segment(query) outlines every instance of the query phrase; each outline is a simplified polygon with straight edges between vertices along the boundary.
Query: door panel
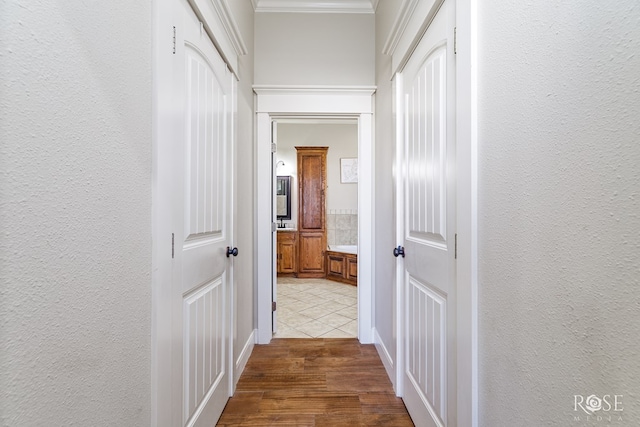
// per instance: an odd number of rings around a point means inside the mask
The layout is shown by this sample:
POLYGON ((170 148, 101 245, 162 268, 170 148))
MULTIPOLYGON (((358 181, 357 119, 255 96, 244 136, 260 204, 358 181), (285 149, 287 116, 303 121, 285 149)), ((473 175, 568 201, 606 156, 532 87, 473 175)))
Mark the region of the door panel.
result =
POLYGON ((355 258, 347 257, 347 278, 357 283, 358 269, 357 259, 355 258))
POLYGON ((407 117, 407 161, 409 178, 407 182, 408 202, 408 226, 409 237, 421 243, 441 246, 446 240, 446 143, 445 78, 446 44, 436 48, 428 57, 412 83, 407 97, 408 109, 412 114, 407 117))
POLYGON ((323 277, 325 273, 325 268, 324 257, 326 245, 326 239, 324 233, 315 233, 301 232, 299 235, 299 264, 298 277, 317 277, 308 275, 311 274, 318 274, 318 277, 323 277))
POLYGON ((222 190, 224 179, 219 173, 224 170, 224 154, 225 146, 223 137, 225 132, 225 95, 222 84, 218 79, 208 60, 193 46, 185 45, 186 58, 187 122, 187 134, 186 155, 189 160, 187 164, 187 197, 186 206, 189 212, 185 219, 187 241, 208 235, 216 235, 220 237, 222 233, 223 213, 225 208, 222 190))
POLYGON ((232 259, 226 256, 226 248, 231 245, 231 203, 230 198, 231 132, 233 84, 232 76, 186 0, 180 0, 180 19, 176 26, 177 44, 176 48, 175 89, 176 106, 182 106, 182 137, 176 144, 175 155, 176 205, 181 207, 176 213, 175 254, 173 288, 173 332, 172 379, 174 400, 182 403, 174 408, 174 425, 212 425, 219 417, 229 397, 229 365, 228 354, 230 346, 229 320, 232 271, 232 259))
POLYGON ((204 401, 207 393, 215 391, 223 380, 226 372, 222 355, 225 347, 224 336, 225 320, 222 315, 224 302, 224 277, 219 277, 211 282, 204 285, 184 298, 183 323, 185 327, 184 352, 187 369, 184 390, 185 414, 192 414, 197 410, 200 403, 204 401))
POLYGON ((321 156, 304 155, 300 157, 302 164, 298 167, 305 172, 300 178, 300 192, 301 208, 302 212, 300 229, 305 230, 324 230, 324 222, 323 207, 322 200, 324 196, 324 181, 323 177, 324 171, 324 167, 323 160, 321 156))
POLYGON ((339 256, 329 255, 328 257, 327 275, 334 275, 339 278, 343 278, 344 274, 344 264, 345 264, 343 256, 339 256))
POLYGON ((280 271, 283 273, 291 273, 295 272, 295 257, 296 253, 295 248, 295 244, 294 240, 289 242, 282 242, 281 246, 281 256, 280 260, 281 264, 280 271))
POLYGON ((455 13, 452 0, 446 0, 439 10, 403 71, 404 127, 404 210, 404 229, 402 239, 405 253, 404 268, 404 384, 403 396, 407 407, 416 425, 435 426, 455 426, 456 375, 455 366, 455 311, 456 307, 454 242, 455 238, 455 121, 453 105, 455 97, 455 64, 452 41, 455 13))
MULTIPOLYGON (((409 382, 408 387, 412 388, 423 403, 417 402, 418 406, 426 404, 426 408, 436 420, 444 424, 447 399, 445 379, 446 379, 446 299, 432 291, 437 287, 427 283, 423 283, 410 276, 407 285, 407 316, 410 320, 407 324, 407 362, 405 374, 409 382)), ((421 419, 426 419, 424 414, 421 419)))

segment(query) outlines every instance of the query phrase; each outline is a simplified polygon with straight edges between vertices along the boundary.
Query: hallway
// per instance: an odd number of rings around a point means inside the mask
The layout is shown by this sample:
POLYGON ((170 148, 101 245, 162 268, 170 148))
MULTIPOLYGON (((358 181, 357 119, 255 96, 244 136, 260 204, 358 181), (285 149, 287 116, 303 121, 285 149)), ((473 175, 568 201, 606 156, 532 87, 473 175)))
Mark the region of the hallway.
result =
MULTIPOLYGON (((171 427, 200 424, 199 413, 213 426, 227 404, 223 425, 264 424, 277 419, 294 424, 411 424, 391 390, 392 383, 416 421, 425 419, 413 409, 433 396, 440 424, 451 427, 574 426, 589 418, 615 416, 611 426, 640 426, 640 135, 640 1, 500 2, 481 0, 117 0, 107 1, 2 2, 0 53, 0 426, 116 426, 171 427), (358 130, 358 216, 357 332, 362 344, 336 335, 355 332, 351 320, 331 315, 326 332, 308 321, 295 329, 293 313, 277 313, 282 323, 315 339, 272 339, 274 251, 272 176, 277 168, 277 121, 350 121, 358 130), (432 273, 452 278, 446 290, 414 267, 432 273), (447 269, 436 254, 454 252, 447 269), (604 403, 587 408, 577 404, 589 400, 604 403), (618 395, 623 405, 603 404, 618 395), (434 102, 417 102, 428 92, 434 102)), ((356 158, 348 152, 328 164, 341 169, 341 158, 356 158)), ((310 146, 310 138, 295 138, 295 146, 310 146)), ((320 230, 314 244, 326 251, 320 230)), ((341 307, 340 317, 355 314, 341 307)), ((295 182, 297 168, 286 172, 295 182)))
POLYGON ((229 401, 219 421, 218 426, 286 425, 307 426, 363 425, 370 426, 409 426, 413 425, 401 399, 396 397, 374 345, 362 345, 355 339, 274 339, 271 344, 256 346, 238 383, 235 394, 229 401))

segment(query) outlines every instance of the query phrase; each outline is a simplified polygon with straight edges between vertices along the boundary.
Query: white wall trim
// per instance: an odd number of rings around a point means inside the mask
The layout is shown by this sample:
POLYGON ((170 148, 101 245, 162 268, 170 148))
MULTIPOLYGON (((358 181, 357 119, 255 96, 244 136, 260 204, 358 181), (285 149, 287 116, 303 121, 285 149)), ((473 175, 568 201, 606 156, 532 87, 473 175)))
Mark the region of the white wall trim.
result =
POLYGON ((348 115, 357 116, 364 113, 373 114, 372 96, 375 91, 375 86, 347 86, 343 87, 327 86, 273 86, 255 85, 254 90, 258 96, 256 108, 257 113, 266 112, 281 115, 302 115, 311 116, 348 115))
POLYGON ((256 342, 257 330, 255 328, 249 336, 235 362, 235 369, 234 382, 232 390, 235 390, 235 386, 237 382, 245 368, 248 361, 251 355, 256 342))
POLYGON ((255 86, 256 98, 256 117, 257 121, 256 134, 256 207, 257 239, 256 250, 258 343, 267 345, 272 337, 271 311, 272 261, 274 257, 272 219, 265 212, 271 212, 271 121, 280 117, 338 117, 358 119, 358 129, 359 185, 358 190, 359 232, 358 336, 361 343, 373 343, 373 295, 374 279, 372 275, 373 267, 373 154, 374 147, 373 128, 373 95, 376 87, 280 86, 255 86))
POLYGON ((271 212, 272 174, 271 135, 271 119, 268 113, 256 113, 256 145, 255 150, 256 168, 255 181, 256 207, 255 218, 256 224, 255 269, 257 278, 256 282, 257 290, 256 306, 257 310, 257 344, 268 344, 272 337, 272 311, 271 307, 272 299, 273 253, 272 218, 265 212, 271 212))
MULTIPOLYGON (((404 137, 404 106, 403 97, 404 83, 402 74, 396 74, 392 80, 393 96, 393 105, 392 112, 394 116, 395 156, 394 166, 396 170, 395 175, 395 192, 396 196, 395 217, 395 237, 403 236, 405 223, 404 212, 404 183, 401 177, 405 174, 404 137)), ((397 395, 402 396, 404 388, 404 368, 405 364, 404 353, 404 316, 405 312, 404 301, 404 257, 397 257, 395 275, 395 322, 396 350, 395 356, 396 364, 394 387, 397 395)), ((398 238, 397 243, 403 241, 398 238)))
MULTIPOLYGON (((375 153, 373 130, 375 125, 373 121, 373 114, 364 112, 359 115, 358 126, 358 285, 357 289, 358 295, 358 336, 361 343, 373 343, 374 286, 375 280, 373 276, 374 264, 375 201, 374 180, 374 151, 375 153)), ((373 96, 369 96, 372 108, 374 102, 373 96)))
POLYGON ((458 425, 477 427, 479 422, 478 381, 478 188, 478 88, 477 5, 479 0, 456 0, 457 47, 456 86, 456 116, 457 120, 456 135, 457 140, 456 161, 458 174, 457 199, 458 262, 456 267, 457 283, 457 341, 458 397, 457 401, 458 425))
POLYGON ((197 15, 203 21, 203 26, 233 73, 238 77, 238 56, 247 55, 247 48, 240 31, 227 3, 227 0, 188 0, 197 15))
POLYGON ((376 0, 345 0, 341 1, 331 0, 252 0, 256 12, 295 13, 355 13, 374 14, 378 1, 376 0))
POLYGON ((151 426, 165 426, 170 424, 172 418, 171 369, 171 317, 165 314, 171 312, 170 290, 172 282, 172 267, 166 256, 166 249, 171 243, 170 236, 166 231, 171 229, 172 219, 172 198, 165 189, 170 188, 172 177, 163 171, 169 170, 168 156, 160 156, 159 151, 168 141, 179 138, 175 117, 170 111, 173 80, 171 75, 172 65, 171 52, 165 49, 172 42, 172 33, 164 30, 173 26, 174 2, 170 0, 153 1, 153 38, 153 89, 152 112, 153 116, 152 143, 153 158, 152 167, 152 271, 151 280, 152 292, 151 311, 152 315, 151 352, 151 426))
POLYGON ((353 86, 342 86, 320 85, 254 85, 253 88, 256 93, 260 95, 284 93, 282 94, 292 94, 303 95, 316 92, 323 92, 338 95, 359 94, 366 93, 371 95, 375 92, 376 88, 375 86, 361 86, 357 85, 353 86))
MULTIPOLYGON (((393 376, 395 375, 395 371, 394 362, 389 351, 385 345, 376 328, 373 329, 374 343, 379 355, 385 369, 392 383, 396 383, 393 380, 393 376)), ((398 393, 398 390, 395 390, 396 394, 398 393)))

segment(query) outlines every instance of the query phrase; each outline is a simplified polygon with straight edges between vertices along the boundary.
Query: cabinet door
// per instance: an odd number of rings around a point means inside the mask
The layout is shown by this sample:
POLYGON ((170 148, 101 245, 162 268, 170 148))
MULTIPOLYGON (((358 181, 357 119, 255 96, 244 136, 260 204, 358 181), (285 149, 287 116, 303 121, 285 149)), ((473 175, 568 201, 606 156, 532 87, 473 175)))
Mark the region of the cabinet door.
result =
POLYGON ((357 257, 351 256, 346 258, 346 277, 349 281, 350 283, 357 284, 357 273, 358 269, 357 264, 357 257))
POLYGON ((330 252, 327 258, 327 278, 334 280, 340 280, 344 278, 344 267, 345 265, 343 256, 340 256, 330 252))
POLYGON ((324 233, 300 233, 299 238, 299 264, 298 277, 304 277, 308 278, 325 276, 325 265, 324 261, 325 257, 325 238, 324 233))
POLYGON ((295 260, 296 256, 296 246, 294 240, 287 241, 279 242, 279 248, 278 273, 296 273, 296 264, 295 260))
POLYGON ((326 177, 326 159, 327 147, 296 147, 297 151, 299 187, 299 231, 325 232, 325 199, 326 177))

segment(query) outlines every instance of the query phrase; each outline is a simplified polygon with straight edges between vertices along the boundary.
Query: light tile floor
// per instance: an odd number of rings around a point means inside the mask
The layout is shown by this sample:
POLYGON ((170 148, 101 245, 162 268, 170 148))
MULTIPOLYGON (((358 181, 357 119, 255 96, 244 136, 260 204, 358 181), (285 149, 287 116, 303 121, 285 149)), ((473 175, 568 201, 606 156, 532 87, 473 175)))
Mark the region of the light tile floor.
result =
POLYGON ((352 338, 357 337, 357 287, 332 281, 320 279, 277 278, 277 325, 275 338, 352 338))

